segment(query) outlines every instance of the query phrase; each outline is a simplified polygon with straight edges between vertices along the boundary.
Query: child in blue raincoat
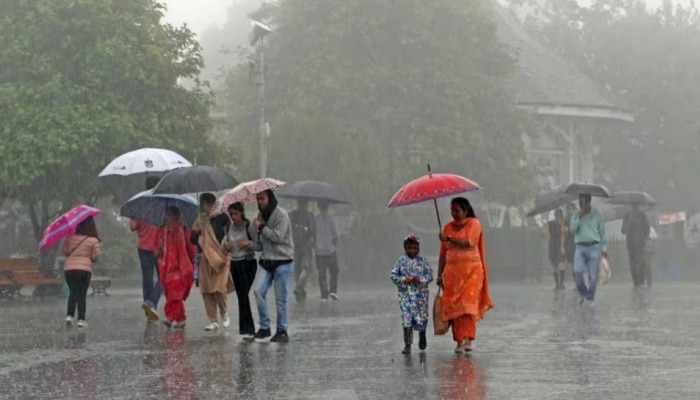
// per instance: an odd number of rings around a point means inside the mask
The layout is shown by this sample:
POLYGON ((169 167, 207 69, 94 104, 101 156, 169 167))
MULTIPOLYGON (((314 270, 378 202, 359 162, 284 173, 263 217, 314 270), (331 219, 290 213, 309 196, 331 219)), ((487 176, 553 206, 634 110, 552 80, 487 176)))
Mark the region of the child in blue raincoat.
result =
POLYGON ((405 254, 398 259, 391 273, 391 280, 398 288, 399 303, 402 314, 402 322, 405 346, 402 354, 410 354, 413 338, 413 330, 417 330, 419 334, 419 349, 424 351, 427 346, 426 329, 429 317, 429 284, 433 281, 432 270, 426 259, 419 255, 420 247, 419 238, 415 235, 410 235, 403 242, 405 254))

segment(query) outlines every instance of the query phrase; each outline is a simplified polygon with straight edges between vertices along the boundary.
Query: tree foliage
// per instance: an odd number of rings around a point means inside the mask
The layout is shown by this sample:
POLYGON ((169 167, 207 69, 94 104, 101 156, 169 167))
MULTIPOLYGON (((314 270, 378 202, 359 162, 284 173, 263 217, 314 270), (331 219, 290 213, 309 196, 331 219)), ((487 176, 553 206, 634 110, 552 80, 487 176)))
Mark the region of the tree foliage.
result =
MULTIPOLYGON (((426 173, 426 163, 431 162, 435 170, 459 173, 481 181, 491 198, 507 204, 517 203, 529 195, 529 172, 520 165, 525 156, 517 127, 522 117, 513 107, 506 83, 516 64, 497 40, 494 24, 477 2, 407 0, 401 3, 363 0, 284 0, 265 10, 275 31, 266 38, 265 56, 267 83, 268 117, 271 127, 269 174, 287 180, 318 179, 344 186, 359 205, 383 206, 388 196, 407 180, 426 173)), ((238 140, 248 143, 254 155, 257 151, 256 90, 249 63, 245 60, 228 75, 226 96, 219 98, 228 115, 228 127, 238 140)), ((257 163, 253 162, 247 174, 257 176, 257 163)))
POLYGON ((208 143, 207 133, 212 125, 209 112, 213 97, 207 88, 200 85, 187 90, 178 83, 180 79, 197 77, 203 64, 199 45, 189 29, 161 23, 164 7, 154 0, 0 0, 0 184, 4 197, 22 202, 30 208, 35 234, 39 234, 51 216, 81 202, 93 202, 101 193, 95 177, 110 160, 123 152, 146 146, 170 148, 190 158, 204 160, 203 153, 217 147, 208 143))
POLYGON ((650 191, 661 200, 663 208, 685 209, 697 204, 700 199, 700 188, 697 184, 696 172, 700 166, 700 123, 698 117, 700 102, 700 15, 696 6, 674 6, 668 0, 659 9, 649 9, 642 0, 597 0, 586 8, 573 1, 548 1, 539 2, 539 22, 531 24, 531 28, 560 53, 575 62, 591 76, 610 88, 637 113, 635 125, 626 134, 610 136, 601 144, 600 169, 610 173, 617 186, 650 191))

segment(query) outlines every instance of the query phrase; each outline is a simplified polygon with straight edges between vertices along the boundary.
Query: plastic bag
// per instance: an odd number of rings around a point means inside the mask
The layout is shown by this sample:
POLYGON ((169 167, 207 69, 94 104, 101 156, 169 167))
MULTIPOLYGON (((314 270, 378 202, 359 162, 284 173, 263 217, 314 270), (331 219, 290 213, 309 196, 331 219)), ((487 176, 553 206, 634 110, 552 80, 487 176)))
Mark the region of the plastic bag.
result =
POLYGON ((608 259, 606 257, 602 257, 599 266, 599 280, 601 285, 605 285, 611 278, 612 276, 612 272, 609 263, 608 259))

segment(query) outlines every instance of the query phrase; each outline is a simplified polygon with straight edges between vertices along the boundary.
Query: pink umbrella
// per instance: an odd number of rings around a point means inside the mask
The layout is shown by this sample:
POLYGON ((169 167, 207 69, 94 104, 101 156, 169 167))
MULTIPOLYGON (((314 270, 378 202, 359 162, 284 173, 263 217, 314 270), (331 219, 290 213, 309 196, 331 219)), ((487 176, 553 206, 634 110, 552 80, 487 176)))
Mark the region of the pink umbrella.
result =
POLYGON ((43 231, 39 244, 39 251, 43 250, 50 247, 64 238, 75 232, 78 225, 87 218, 96 216, 101 214, 102 210, 86 205, 80 205, 67 212, 54 221, 43 231))
POLYGON ((236 202, 240 202, 244 204, 255 200, 257 194, 269 190, 275 190, 284 185, 285 185, 285 182, 269 178, 264 178, 253 181, 245 182, 240 184, 224 194, 218 199, 214 209, 214 214, 217 215, 225 212, 228 206, 236 202))

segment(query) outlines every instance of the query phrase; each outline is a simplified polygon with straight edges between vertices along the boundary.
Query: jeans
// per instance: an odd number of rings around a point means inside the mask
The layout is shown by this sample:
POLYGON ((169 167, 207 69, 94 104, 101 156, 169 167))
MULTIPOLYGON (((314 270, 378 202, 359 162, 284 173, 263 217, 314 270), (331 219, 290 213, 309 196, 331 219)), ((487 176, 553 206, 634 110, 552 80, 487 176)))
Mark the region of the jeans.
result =
POLYGON ((321 299, 328 299, 330 293, 338 294, 338 275, 339 271, 338 267, 337 254, 334 253, 330 255, 316 255, 316 261, 319 277, 319 284, 321 292, 321 299), (330 290, 329 288, 328 281, 326 277, 326 271, 328 271, 330 275, 330 290))
POLYGON ((270 330, 270 321, 267 302, 267 293, 274 283, 275 296, 276 300, 277 322, 277 330, 286 332, 288 328, 288 290, 289 280, 294 268, 293 262, 280 265, 272 272, 260 267, 260 278, 257 286, 254 291, 259 315, 260 330, 270 330))
POLYGON ((589 246, 577 245, 574 258, 574 276, 580 295, 586 299, 592 301, 595 297, 598 278, 599 265, 601 260, 602 252, 602 246, 599 244, 589 246), (586 286, 586 281, 583 274, 587 274, 588 280, 588 286, 586 286))
POLYGON ((90 284, 91 276, 91 272, 80 270, 69 270, 64 272, 66 282, 69 288, 69 294, 67 308, 67 315, 73 317, 75 316, 76 307, 78 312, 78 320, 85 320, 86 316, 86 300, 87 294, 90 284))
POLYGON ((141 249, 138 249, 138 253, 141 265, 142 275, 142 280, 143 296, 144 302, 154 309, 156 309, 160 298, 163 292, 162 286, 159 281, 158 261, 154 252, 141 249))

